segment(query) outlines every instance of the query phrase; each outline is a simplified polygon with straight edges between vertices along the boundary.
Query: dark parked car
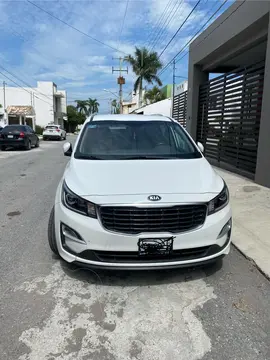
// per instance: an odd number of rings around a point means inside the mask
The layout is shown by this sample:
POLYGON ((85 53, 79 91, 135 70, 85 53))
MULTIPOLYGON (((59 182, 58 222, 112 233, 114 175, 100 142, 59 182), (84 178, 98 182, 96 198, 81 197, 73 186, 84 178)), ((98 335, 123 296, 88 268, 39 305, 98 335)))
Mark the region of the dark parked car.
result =
POLYGON ((10 147, 15 148, 22 148, 26 150, 30 150, 32 146, 39 147, 39 139, 31 127, 27 125, 6 125, 0 133, 0 146, 3 151, 10 147))

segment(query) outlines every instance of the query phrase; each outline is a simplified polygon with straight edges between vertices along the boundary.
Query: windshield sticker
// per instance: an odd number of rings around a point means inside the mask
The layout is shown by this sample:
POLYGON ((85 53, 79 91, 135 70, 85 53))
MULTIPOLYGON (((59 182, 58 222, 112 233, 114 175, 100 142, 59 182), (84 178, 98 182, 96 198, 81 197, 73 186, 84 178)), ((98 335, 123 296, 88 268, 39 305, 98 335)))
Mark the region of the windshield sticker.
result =
POLYGON ((90 124, 92 125, 88 125, 88 128, 96 128, 98 126, 96 125, 90 124))

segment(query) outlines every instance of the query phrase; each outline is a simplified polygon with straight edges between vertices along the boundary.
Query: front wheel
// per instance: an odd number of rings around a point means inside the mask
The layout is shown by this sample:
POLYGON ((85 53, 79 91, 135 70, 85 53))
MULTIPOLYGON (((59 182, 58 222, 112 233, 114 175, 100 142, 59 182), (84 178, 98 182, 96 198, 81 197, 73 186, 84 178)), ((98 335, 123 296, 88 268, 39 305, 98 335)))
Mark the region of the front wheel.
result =
POLYGON ((39 143, 39 138, 36 142, 35 147, 38 148, 40 144, 39 143))
POLYGON ((55 229, 54 211, 54 207, 53 207, 50 214, 48 226, 48 239, 49 245, 51 249, 54 254, 59 255, 59 254, 56 242, 55 229))

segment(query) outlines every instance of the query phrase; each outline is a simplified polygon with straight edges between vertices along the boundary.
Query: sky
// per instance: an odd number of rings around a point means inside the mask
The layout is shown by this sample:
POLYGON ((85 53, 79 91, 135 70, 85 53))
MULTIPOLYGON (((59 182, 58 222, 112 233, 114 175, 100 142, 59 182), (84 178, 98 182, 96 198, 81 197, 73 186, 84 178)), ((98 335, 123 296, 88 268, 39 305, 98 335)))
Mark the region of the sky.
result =
MULTIPOLYGON (((31 0, 7 1, 0 0, 0 42, 1 46, 0 59, 0 81, 6 81, 8 86, 16 86, 14 82, 26 88, 26 84, 36 88, 36 81, 52 81, 57 84, 58 89, 67 91, 68 104, 75 105, 75 100, 80 99, 96 98, 100 104, 100 112, 108 112, 110 100, 117 98, 118 89, 117 80, 117 73, 112 74, 112 67, 119 68, 119 62, 116 58, 134 53, 135 46, 139 47, 146 46, 149 50, 158 52, 164 68, 172 59, 188 42, 225 0, 201 0, 185 24, 171 42, 164 52, 163 51, 187 16, 199 1, 187 0, 64 0, 56 1, 52 0, 42 1, 31 0), (112 92, 105 92, 104 88, 112 92)), ((187 78, 188 68, 188 47, 178 55, 176 67, 177 84, 187 78)), ((126 81, 123 90, 125 100, 129 100, 135 79, 132 69, 128 66, 128 74, 124 74, 126 81)), ((159 75, 164 85, 172 83, 172 64, 159 75)), ((220 10, 205 27, 211 23, 235 1, 228 0, 220 10)), ((146 86, 151 89, 151 84, 146 86)), ((124 63, 125 68, 129 65, 124 63)))

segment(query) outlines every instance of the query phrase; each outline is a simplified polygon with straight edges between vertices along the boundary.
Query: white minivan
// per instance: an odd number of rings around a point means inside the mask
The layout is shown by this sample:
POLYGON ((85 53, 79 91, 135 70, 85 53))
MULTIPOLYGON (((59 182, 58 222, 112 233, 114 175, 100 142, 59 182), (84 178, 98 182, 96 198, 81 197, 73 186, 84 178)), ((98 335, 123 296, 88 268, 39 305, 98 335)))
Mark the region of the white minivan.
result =
POLYGON ((50 216, 48 230, 49 243, 53 252, 59 255, 67 262, 111 269, 153 269, 191 266, 215 261, 229 253, 231 240, 232 217, 228 189, 224 181, 214 170, 203 155, 203 145, 195 143, 182 126, 170 118, 158 115, 153 116, 135 115, 94 115, 86 121, 73 147, 70 143, 64 143, 64 154, 71 157, 56 192, 55 202, 50 216))

